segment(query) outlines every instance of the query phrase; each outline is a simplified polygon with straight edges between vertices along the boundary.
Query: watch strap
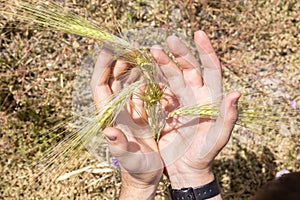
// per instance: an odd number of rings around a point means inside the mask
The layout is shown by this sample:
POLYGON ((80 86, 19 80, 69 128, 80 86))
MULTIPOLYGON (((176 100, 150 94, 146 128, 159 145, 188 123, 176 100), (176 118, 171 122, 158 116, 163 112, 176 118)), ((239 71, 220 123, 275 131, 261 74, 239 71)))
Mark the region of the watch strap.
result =
POLYGON ((205 185, 193 188, 192 187, 177 189, 171 189, 170 187, 170 192, 172 199, 173 200, 203 200, 211 198, 219 194, 220 194, 219 188, 216 179, 213 180, 213 181, 205 185))

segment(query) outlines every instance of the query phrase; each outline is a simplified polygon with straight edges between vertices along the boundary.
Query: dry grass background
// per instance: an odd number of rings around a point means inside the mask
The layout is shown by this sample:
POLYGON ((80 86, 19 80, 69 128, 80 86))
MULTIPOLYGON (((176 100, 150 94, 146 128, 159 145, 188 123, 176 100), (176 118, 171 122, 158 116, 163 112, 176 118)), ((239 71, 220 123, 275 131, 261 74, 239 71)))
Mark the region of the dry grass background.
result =
MULTIPOLYGON (((236 89, 246 94, 246 99, 257 105, 267 103, 272 106, 274 112, 281 114, 283 122, 265 122, 267 126, 259 131, 251 131, 237 127, 228 145, 217 159, 214 168, 222 189, 225 199, 247 199, 267 181, 273 179, 276 172, 284 168, 294 171, 299 171, 300 159, 299 111, 300 107, 299 85, 300 81, 300 56, 299 47, 300 41, 299 26, 300 4, 298 0, 262 0, 250 1, 244 0, 220 1, 192 0, 158 1, 136 0, 138 1, 114 0, 58 0, 57 3, 95 22, 115 34, 134 28, 161 27, 166 29, 203 30, 209 35, 224 67, 225 90, 236 89)), ((65 136, 61 133, 66 127, 51 132, 47 131, 71 116, 73 81, 76 75, 76 70, 81 66, 81 62, 95 47, 96 41, 89 39, 57 32, 37 29, 33 24, 20 21, 9 16, 0 14, 0 21, 0 135, 0 177, 0 198, 7 199, 116 199, 120 185, 120 178, 117 170, 106 167, 94 167, 99 171, 81 173, 76 179, 53 183, 50 177, 45 176, 33 186, 28 185, 29 178, 36 172, 29 166, 42 155, 44 151, 65 136), (90 187, 86 186, 96 180, 100 180, 90 187)), ((82 155, 81 160, 70 165, 70 169, 77 169, 85 165, 96 165, 95 160, 82 155)), ((157 199, 169 199, 166 190, 167 181, 164 177, 157 193, 157 199)), ((6 4, 7 0, 0 0, 1 10, 11 9, 6 4)))

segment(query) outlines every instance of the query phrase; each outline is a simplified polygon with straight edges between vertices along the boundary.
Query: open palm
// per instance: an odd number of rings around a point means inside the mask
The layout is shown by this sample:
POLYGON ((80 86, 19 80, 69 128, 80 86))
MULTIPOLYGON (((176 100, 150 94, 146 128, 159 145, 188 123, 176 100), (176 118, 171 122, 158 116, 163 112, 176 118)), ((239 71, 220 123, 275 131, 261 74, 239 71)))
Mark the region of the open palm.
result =
MULTIPOLYGON (((159 147, 161 155, 164 161, 166 173, 170 178, 173 188, 184 186, 185 187, 189 186, 193 187, 205 184, 213 178, 211 170, 211 163, 220 150, 225 146, 228 141, 236 119, 237 119, 237 113, 234 104, 241 94, 233 92, 225 97, 220 107, 220 116, 215 120, 205 118, 193 117, 176 117, 168 119, 166 124, 162 132, 159 142, 159 147)), ((163 104, 167 112, 179 106, 199 105, 203 105, 217 102, 221 102, 222 98, 221 66, 208 38, 202 30, 195 33, 195 41, 199 54, 203 69, 202 74, 200 66, 196 59, 185 45, 177 37, 172 36, 167 39, 167 43, 170 51, 176 59, 176 63, 172 61, 162 49, 158 47, 152 47, 152 53, 164 74, 169 81, 169 89, 166 90, 167 95, 163 104)))

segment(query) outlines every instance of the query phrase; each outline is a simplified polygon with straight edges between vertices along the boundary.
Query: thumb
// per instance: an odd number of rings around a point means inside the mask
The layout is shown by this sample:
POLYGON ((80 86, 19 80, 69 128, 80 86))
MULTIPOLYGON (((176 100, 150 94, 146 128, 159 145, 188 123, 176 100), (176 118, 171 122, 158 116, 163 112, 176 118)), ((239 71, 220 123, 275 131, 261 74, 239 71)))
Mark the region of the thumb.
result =
POLYGON ((211 154, 213 157, 217 155, 220 150, 227 144, 231 135, 231 133, 235 125, 235 123, 238 117, 237 104, 238 99, 239 99, 241 94, 238 92, 232 92, 228 94, 227 94, 225 98, 224 98, 220 109, 220 113, 215 123, 211 128, 207 136, 203 145, 203 148, 200 154, 200 157, 204 158, 203 157, 209 154, 211 154))
POLYGON ((128 147, 128 141, 125 135, 120 129, 111 127, 109 127, 104 130, 104 134, 108 141, 111 154, 115 157, 120 157, 124 155, 127 151, 128 147))
POLYGON ((238 111, 237 107, 238 99, 240 98, 241 94, 238 92, 234 91, 226 95, 222 107, 220 111, 220 115, 218 121, 219 119, 222 123, 223 124, 218 124, 223 126, 223 128, 220 127, 221 131, 222 129, 221 140, 221 144, 223 139, 224 140, 222 146, 226 145, 231 135, 231 133, 233 129, 238 118, 238 111))
POLYGON ((112 155, 116 157, 122 169, 130 173, 143 173, 150 172, 163 168, 159 154, 155 151, 151 151, 146 154, 140 151, 140 146, 134 139, 129 141, 125 135, 119 128, 109 127, 104 130, 104 134, 107 139, 109 143, 109 148, 112 155))
POLYGON ((129 142, 127 138, 123 132, 120 129, 112 127, 109 127, 104 130, 104 134, 108 141, 109 145, 110 152, 112 156, 116 157, 121 167, 122 168, 129 172, 134 171, 131 169, 135 167, 136 166, 140 166, 136 163, 135 163, 137 159, 134 159, 134 154, 133 154, 128 151, 130 146, 129 147, 129 142))

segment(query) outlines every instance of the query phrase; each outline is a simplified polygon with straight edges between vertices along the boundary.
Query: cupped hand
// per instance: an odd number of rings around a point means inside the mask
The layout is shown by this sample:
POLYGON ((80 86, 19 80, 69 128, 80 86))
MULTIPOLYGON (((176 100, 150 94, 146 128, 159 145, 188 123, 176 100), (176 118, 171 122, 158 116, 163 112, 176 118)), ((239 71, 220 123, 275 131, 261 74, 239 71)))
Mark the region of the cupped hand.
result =
MULTIPOLYGON (((154 198, 155 192, 163 170, 163 164, 158 149, 157 144, 152 136, 151 130, 145 121, 146 117, 143 107, 143 102, 139 98, 135 98, 133 94, 130 99, 128 104, 121 111, 116 120, 116 125, 113 127, 109 127, 104 130, 104 134, 108 141, 110 150, 112 155, 117 158, 121 168, 122 187, 120 197, 120 199, 135 199, 139 198, 146 199, 150 199, 154 198)), ((112 94, 118 94, 120 90, 125 89, 137 78, 133 71, 129 69, 129 65, 121 61, 113 61, 113 55, 108 49, 103 49, 100 54, 97 60, 92 77, 91 84, 94 99, 97 109, 101 110, 102 106, 109 100, 112 94), (122 78, 127 71, 131 71, 131 78, 125 79, 122 78)), ((136 88, 136 90, 140 90, 140 88, 136 88)))
POLYGON ((194 39, 199 55, 201 61, 201 65, 189 50, 186 45, 175 36, 171 36, 167 39, 167 43, 169 50, 175 58, 175 63, 159 46, 155 46, 150 50, 153 56, 160 67, 168 82, 168 89, 162 104, 165 108, 166 112, 170 112, 175 109, 182 106, 205 105, 211 104, 215 105, 216 102, 220 102, 219 107, 219 115, 216 119, 196 117, 175 117, 168 119, 166 125, 162 131, 159 143, 159 149, 165 165, 165 172, 170 179, 172 188, 195 187, 203 185, 212 181, 214 177, 211 167, 212 162, 217 155, 227 143, 230 137, 233 128, 237 119, 237 110, 236 103, 241 94, 237 92, 231 92, 222 98, 222 81, 221 66, 218 58, 206 34, 202 30, 195 33, 194 39))

